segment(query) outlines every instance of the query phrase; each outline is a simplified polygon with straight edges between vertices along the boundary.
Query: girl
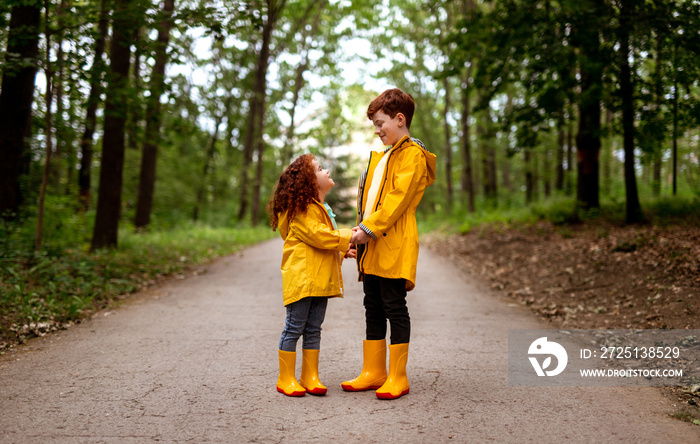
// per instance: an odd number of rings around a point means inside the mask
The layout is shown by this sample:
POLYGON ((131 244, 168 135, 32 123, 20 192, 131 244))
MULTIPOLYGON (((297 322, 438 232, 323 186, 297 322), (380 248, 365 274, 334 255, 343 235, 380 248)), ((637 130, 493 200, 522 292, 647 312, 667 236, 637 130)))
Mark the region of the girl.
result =
POLYGON ((279 363, 280 369, 276 390, 289 396, 303 396, 306 392, 316 395, 325 395, 328 389, 318 379, 318 362, 321 326, 325 316, 328 297, 342 297, 343 292, 341 270, 342 257, 354 257, 355 249, 350 250, 349 242, 353 232, 349 229, 338 230, 330 207, 325 202, 325 196, 335 184, 327 170, 323 170, 312 154, 305 154, 296 159, 281 175, 268 209, 273 230, 279 228, 284 243, 281 269, 283 280, 283 298, 286 309, 286 320, 279 344, 279 363), (295 376, 296 348, 297 340, 303 335, 303 356, 301 377, 298 382, 295 376))

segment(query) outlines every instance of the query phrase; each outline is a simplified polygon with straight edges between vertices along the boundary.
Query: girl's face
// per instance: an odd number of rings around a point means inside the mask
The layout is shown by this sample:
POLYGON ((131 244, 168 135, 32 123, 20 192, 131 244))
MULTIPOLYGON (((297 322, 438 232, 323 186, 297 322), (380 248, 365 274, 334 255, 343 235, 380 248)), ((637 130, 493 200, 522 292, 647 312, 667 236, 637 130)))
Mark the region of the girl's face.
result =
POLYGON ((320 193, 325 194, 335 185, 333 179, 331 179, 329 171, 322 169, 317 160, 313 158, 312 165, 316 174, 316 178, 320 193))

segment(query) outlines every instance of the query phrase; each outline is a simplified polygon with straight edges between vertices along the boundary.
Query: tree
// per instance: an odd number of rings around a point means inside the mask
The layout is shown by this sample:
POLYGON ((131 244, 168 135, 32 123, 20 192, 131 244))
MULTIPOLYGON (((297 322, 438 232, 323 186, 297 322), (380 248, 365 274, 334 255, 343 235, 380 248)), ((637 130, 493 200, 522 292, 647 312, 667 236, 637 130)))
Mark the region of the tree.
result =
POLYGON ((27 169, 28 161, 28 152, 25 140, 30 134, 30 123, 35 83, 35 78, 38 62, 38 45, 40 32, 41 0, 15 0, 12 5, 5 63, 3 67, 2 87, 0 96, 0 215, 12 214, 18 210, 22 201, 20 178, 21 173, 27 169))
POLYGON ((445 94, 444 100, 443 115, 445 138, 445 166, 446 188, 446 207, 448 212, 451 212, 454 196, 452 176, 452 146, 451 141, 452 137, 450 124, 448 118, 451 106, 450 93, 451 86, 449 81, 449 77, 445 76, 443 80, 443 87, 445 94))
POLYGON ((598 0, 582 0, 578 6, 577 15, 574 20, 574 28, 572 32, 572 42, 578 50, 578 63, 580 79, 579 85, 581 90, 578 104, 579 114, 578 133, 576 137, 577 151, 577 197, 578 205, 584 209, 591 209, 600 207, 599 194, 599 156, 601 144, 600 138, 601 126, 601 102, 603 87, 603 69, 604 63, 601 47, 600 36, 601 32, 600 24, 606 14, 598 0))
MULTIPOLYGON (((260 162, 264 143, 262 139, 264 119, 267 78, 267 73, 270 60, 270 47, 273 30, 286 4, 286 0, 266 0, 266 19, 262 27, 261 44, 254 76, 254 83, 250 105, 250 112, 244 145, 243 162, 241 169, 240 196, 240 202, 238 214, 238 221, 242 220, 248 210, 248 172, 252 159, 254 149, 258 151, 260 162)), ((257 221, 257 215, 253 215, 254 220, 257 221)))
POLYGON ((104 71, 103 55, 109 26, 107 0, 100 0, 98 31, 95 36, 93 62, 90 72, 90 89, 86 105, 86 114, 83 133, 80 140, 81 156, 78 177, 79 207, 84 211, 89 209, 91 188, 91 176, 93 152, 93 139, 96 127, 97 115, 97 109, 99 105, 102 88, 102 79, 104 71))
POLYGON ((146 132, 142 156, 136 214, 134 223, 137 228, 147 227, 150 223, 156 175, 157 148, 160 141, 161 113, 161 97, 165 88, 165 70, 168 58, 166 50, 170 39, 170 31, 172 27, 172 17, 175 4, 174 0, 164 0, 155 53, 155 61, 151 76, 150 95, 147 106, 146 115, 146 132))
POLYGON ((625 156, 624 169, 626 196, 626 223, 635 223, 644 220, 638 196, 635 169, 634 142, 635 138, 634 115, 635 114, 633 88, 629 61, 630 49, 630 33, 633 27, 634 7, 635 0, 620 0, 618 36, 620 72, 620 91, 622 103, 623 141, 625 156))
POLYGON ((52 37, 49 2, 45 2, 44 34, 46 43, 45 64, 44 69, 46 80, 46 84, 45 101, 46 105, 45 114, 45 139, 46 155, 43 176, 39 195, 38 206, 37 225, 35 239, 35 251, 39 251, 41 247, 43 226, 44 204, 51 164, 52 150, 53 150, 52 143, 53 138, 52 133, 52 108, 54 93, 54 80, 53 65, 51 61, 51 35, 52 37))
POLYGON ((118 243, 118 229, 121 212, 122 174, 124 159, 125 128, 128 99, 127 89, 131 55, 131 44, 136 35, 141 15, 138 0, 115 0, 109 76, 105 106, 104 136, 103 140, 97 210, 91 246, 91 250, 102 248, 116 248, 118 243))

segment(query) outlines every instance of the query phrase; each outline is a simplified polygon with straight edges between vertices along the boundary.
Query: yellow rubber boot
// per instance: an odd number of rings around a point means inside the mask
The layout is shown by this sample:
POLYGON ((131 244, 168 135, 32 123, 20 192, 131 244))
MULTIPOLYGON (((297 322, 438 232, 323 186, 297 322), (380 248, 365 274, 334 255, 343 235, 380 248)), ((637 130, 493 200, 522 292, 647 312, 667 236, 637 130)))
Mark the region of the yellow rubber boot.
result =
POLYGON ((305 396, 306 390, 300 385, 295 376, 295 372, 296 352, 290 352, 279 350, 279 361, 280 371, 277 383, 277 391, 281 392, 288 396, 305 396))
POLYGON ((394 344, 389 345, 390 356, 389 371, 388 377, 386 381, 376 392, 377 397, 381 399, 395 399, 409 393, 409 383, 407 378, 406 369, 408 354, 408 343, 394 344))
POLYGON ((342 382, 341 387, 347 391, 358 391, 373 390, 381 387, 387 379, 386 360, 386 339, 380 340, 363 340, 363 366, 361 374, 353 380, 342 382))
POLYGON ((319 350, 309 349, 303 349, 302 368, 301 376, 299 382, 302 387, 306 389, 307 393, 314 395, 325 395, 327 392, 327 388, 320 382, 318 374, 319 354, 319 350))

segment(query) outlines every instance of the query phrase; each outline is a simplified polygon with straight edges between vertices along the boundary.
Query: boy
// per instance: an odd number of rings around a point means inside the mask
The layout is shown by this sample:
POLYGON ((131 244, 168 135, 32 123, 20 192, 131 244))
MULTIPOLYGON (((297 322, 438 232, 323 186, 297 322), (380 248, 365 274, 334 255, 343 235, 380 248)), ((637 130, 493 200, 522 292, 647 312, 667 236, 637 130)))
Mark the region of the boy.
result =
POLYGON ((410 335, 410 319, 406 303, 406 293, 414 288, 419 244, 415 212, 426 188, 435 181, 436 156, 426 150, 421 141, 410 137, 409 130, 415 107, 412 97, 398 89, 391 89, 384 92, 371 102, 366 114, 375 126, 375 133, 388 148, 383 152, 372 152, 367 169, 360 179, 358 194, 358 226, 354 228, 351 243, 357 245, 357 257, 359 279, 363 284, 366 321, 366 339, 363 343, 363 370, 357 378, 342 383, 343 389, 349 391, 377 389, 376 394, 379 399, 396 399, 409 392, 406 368, 410 335), (388 376, 386 368, 386 346, 387 318, 391 327, 390 362, 388 376))

